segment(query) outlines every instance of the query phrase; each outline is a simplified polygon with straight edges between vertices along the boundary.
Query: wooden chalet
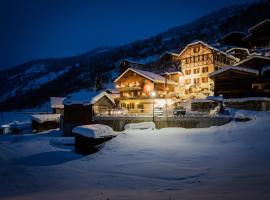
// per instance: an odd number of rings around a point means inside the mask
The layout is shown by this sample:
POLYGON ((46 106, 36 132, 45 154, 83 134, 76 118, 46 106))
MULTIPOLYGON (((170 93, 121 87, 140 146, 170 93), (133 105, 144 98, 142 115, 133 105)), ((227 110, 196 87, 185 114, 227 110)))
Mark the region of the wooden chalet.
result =
POLYGON ((129 68, 141 68, 145 66, 145 65, 146 64, 142 63, 128 59, 125 59, 121 61, 120 62, 119 66, 118 66, 120 70, 120 74, 122 73, 129 68))
POLYGON ((160 71, 179 71, 179 69, 181 65, 181 63, 178 57, 179 55, 179 54, 172 52, 166 51, 160 56, 158 60, 155 64, 160 71))
POLYGON ((266 66, 270 66, 270 57, 261 56, 257 55, 250 55, 250 56, 243 60, 235 64, 235 66, 239 66, 248 68, 260 70, 264 67, 266 66))
POLYGON ((59 128, 60 120, 60 114, 36 114, 38 115, 33 115, 31 116, 32 122, 32 132, 40 132, 48 130, 53 129, 59 128))
POLYGON ((244 36, 243 41, 247 43, 249 48, 255 49, 260 48, 270 48, 270 19, 265 19, 267 20, 264 20, 254 26, 248 29, 249 33, 245 38, 244 36))
POLYGON ((210 73, 209 76, 214 82, 214 95, 216 96, 223 95, 224 98, 231 98, 248 97, 252 97, 257 95, 255 90, 252 88, 252 84, 257 81, 259 76, 259 72, 258 70, 250 69, 242 67, 231 66, 227 66, 217 71, 210 73))
POLYGON ((244 41, 242 40, 246 35, 246 33, 237 31, 232 31, 234 32, 231 32, 222 37, 221 41, 222 45, 236 47, 244 47, 246 46, 244 41))
POLYGON ((64 109, 63 130, 64 136, 71 136, 72 134, 72 129, 77 126, 84 125, 92 124, 93 118, 95 115, 99 115, 108 114, 109 110, 115 107, 115 102, 113 98, 106 92, 105 91, 101 92, 96 92, 82 91, 73 94, 65 99, 64 102, 64 109))
POLYGON ((182 98, 186 99, 191 98, 204 98, 212 94, 213 81, 208 78, 208 74, 213 72, 225 66, 232 65, 239 61, 239 59, 225 52, 213 47, 202 41, 197 41, 187 45, 179 55, 179 59, 181 60, 181 68, 183 75, 184 79, 184 83, 183 94, 182 98))
POLYGON ((245 48, 238 47, 234 47, 229 49, 225 52, 241 60, 243 60, 249 56, 250 56, 250 54, 249 49, 245 48))
POLYGON ((120 101, 119 105, 127 109, 131 113, 143 113, 148 114, 152 112, 153 106, 153 99, 155 99, 154 106, 157 107, 164 107, 166 98, 170 98, 171 102, 171 98, 175 97, 178 84, 176 81, 170 80, 160 75, 150 72, 132 68, 129 68, 119 76, 115 81, 116 87, 120 92, 120 101), (155 94, 154 97, 150 94, 155 94))

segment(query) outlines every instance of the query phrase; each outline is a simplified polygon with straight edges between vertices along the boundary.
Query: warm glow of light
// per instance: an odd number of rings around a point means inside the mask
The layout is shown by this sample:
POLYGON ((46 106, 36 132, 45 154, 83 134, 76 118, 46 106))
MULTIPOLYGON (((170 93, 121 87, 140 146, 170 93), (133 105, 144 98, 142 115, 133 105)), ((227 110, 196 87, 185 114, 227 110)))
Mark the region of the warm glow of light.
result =
POLYGON ((149 84, 146 84, 145 86, 145 90, 149 92, 152 88, 153 87, 149 84))
POLYGON ((155 91, 151 91, 151 96, 154 97, 156 96, 156 92, 155 91))

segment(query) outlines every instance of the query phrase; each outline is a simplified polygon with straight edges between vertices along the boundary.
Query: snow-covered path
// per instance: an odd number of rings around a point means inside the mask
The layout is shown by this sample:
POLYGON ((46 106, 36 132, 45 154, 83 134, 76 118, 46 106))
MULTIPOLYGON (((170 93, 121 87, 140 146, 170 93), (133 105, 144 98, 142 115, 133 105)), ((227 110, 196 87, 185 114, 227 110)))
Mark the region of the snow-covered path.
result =
POLYGON ((232 122, 224 126, 199 129, 168 128, 154 131, 150 130, 138 131, 133 130, 120 135, 110 141, 97 153, 87 156, 83 156, 73 153, 71 147, 60 147, 53 145, 53 140, 60 137, 60 132, 54 131, 37 135, 11 136, 0 136, 0 199, 113 199, 255 199, 270 199, 270 113, 266 113, 256 119, 248 122, 232 122))

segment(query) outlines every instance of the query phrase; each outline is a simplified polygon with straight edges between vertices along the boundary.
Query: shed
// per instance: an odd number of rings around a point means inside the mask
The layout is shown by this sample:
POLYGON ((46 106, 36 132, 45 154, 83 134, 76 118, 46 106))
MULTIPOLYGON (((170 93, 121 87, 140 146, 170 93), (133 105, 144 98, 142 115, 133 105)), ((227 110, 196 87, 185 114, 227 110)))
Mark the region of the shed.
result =
POLYGON ((214 95, 216 96, 223 95, 225 99, 226 98, 232 98, 247 97, 256 96, 255 92, 252 88, 252 83, 256 81, 258 79, 259 71, 257 70, 241 67, 232 66, 228 66, 216 71, 209 74, 209 77, 214 80, 214 95))
POLYGON ((113 98, 108 93, 104 91, 100 92, 82 91, 80 91, 72 94, 64 100, 64 109, 63 130, 64 136, 72 136, 72 129, 77 126, 83 125, 92 124, 93 118, 93 116, 97 115, 108 114, 110 110, 111 109, 115 107, 115 102, 113 98))
POLYGON ((48 130, 53 129, 59 128, 60 114, 36 114, 38 115, 33 115, 31 116, 32 122, 32 132, 40 132, 48 130))

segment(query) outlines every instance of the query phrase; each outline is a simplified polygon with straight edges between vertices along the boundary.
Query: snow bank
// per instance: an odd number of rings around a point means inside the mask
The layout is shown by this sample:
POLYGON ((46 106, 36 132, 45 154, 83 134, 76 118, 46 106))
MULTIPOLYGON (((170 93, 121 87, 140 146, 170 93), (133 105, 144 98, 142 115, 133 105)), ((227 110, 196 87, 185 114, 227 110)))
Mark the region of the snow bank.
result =
POLYGON ((144 122, 140 123, 130 123, 125 125, 124 128, 126 130, 130 130, 145 129, 155 129, 155 123, 153 122, 144 122))
POLYGON ((49 121, 53 121, 58 122, 60 119, 60 114, 40 114, 36 115, 32 115, 31 117, 33 121, 34 120, 40 123, 43 123, 49 121))
POLYGON ((78 126, 76 127, 71 131, 75 134, 81 135, 90 138, 99 138, 107 136, 111 136, 115 135, 115 133, 112 128, 106 125, 100 124, 90 124, 92 125, 88 125, 78 126))

